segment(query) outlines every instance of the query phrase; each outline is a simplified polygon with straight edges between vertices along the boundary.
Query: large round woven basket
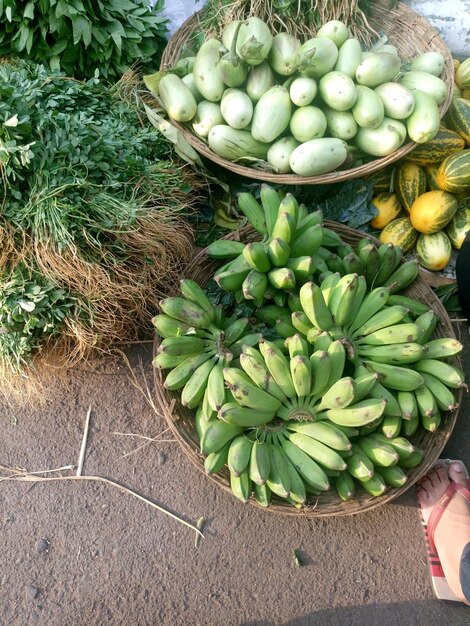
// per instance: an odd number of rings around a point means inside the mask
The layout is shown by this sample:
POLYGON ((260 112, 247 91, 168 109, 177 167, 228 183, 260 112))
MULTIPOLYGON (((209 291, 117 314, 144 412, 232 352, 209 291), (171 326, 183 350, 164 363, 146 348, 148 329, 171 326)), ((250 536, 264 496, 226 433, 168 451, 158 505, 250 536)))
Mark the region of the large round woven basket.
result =
MULTIPOLYGON (((386 34, 390 43, 396 47, 402 60, 408 60, 423 52, 434 51, 440 52, 444 56, 446 63, 442 77, 448 88, 447 99, 440 105, 440 116, 443 117, 451 101, 454 70, 450 53, 441 37, 425 18, 417 14, 406 5, 399 1, 393 9, 389 8, 389 0, 379 0, 373 3, 373 14, 368 21, 377 32, 386 34)), ((363 177, 392 163, 409 153, 417 145, 413 142, 409 142, 393 153, 383 158, 379 158, 355 168, 336 171, 316 176, 300 176, 293 174, 277 174, 232 162, 218 156, 199 138, 191 132, 189 127, 173 121, 174 124, 198 153, 215 163, 241 176, 269 182, 291 185, 306 185, 325 184, 363 177)), ((198 28, 199 14, 194 14, 174 34, 166 46, 161 62, 161 70, 174 66, 181 56, 191 37, 198 28)))
MULTIPOLYGON (((415 446, 423 450, 425 458, 418 467, 407 470, 408 482, 400 488, 390 488, 381 496, 374 498, 359 488, 354 499, 344 503, 333 490, 317 496, 311 496, 306 505, 301 509, 296 509, 286 501, 273 495, 272 503, 265 511, 281 514, 309 517, 349 515, 367 511, 389 502, 404 493, 426 473, 439 457, 455 426, 459 409, 444 413, 441 425, 435 434, 421 429, 410 439, 415 446)), ((156 406, 164 417, 185 454, 198 470, 204 473, 204 456, 200 451, 200 446, 194 423, 194 413, 180 403, 180 393, 167 391, 163 385, 164 377, 160 369, 154 368, 156 406)), ((425 303, 437 313, 441 320, 434 334, 434 338, 442 337, 455 338, 454 330, 450 319, 440 300, 423 280, 419 277, 405 293, 416 300, 425 303)), ((206 286, 220 263, 208 257, 206 250, 201 250, 186 268, 185 277, 193 279, 202 286, 206 286)), ((345 242, 355 246, 364 233, 341 224, 325 220, 325 226, 336 231, 345 242)), ((226 466, 222 472, 207 476, 223 489, 231 493, 228 470, 226 466)), ((227 237, 231 239, 238 238, 245 242, 256 240, 260 236, 251 229, 246 228, 227 237)), ((456 402, 460 404, 463 392, 460 388, 456 393, 456 402)), ((258 506, 253 496, 248 500, 253 505, 258 506)), ((155 354, 159 343, 157 338, 154 343, 155 354)), ((454 360, 455 365, 460 366, 459 358, 454 360)))

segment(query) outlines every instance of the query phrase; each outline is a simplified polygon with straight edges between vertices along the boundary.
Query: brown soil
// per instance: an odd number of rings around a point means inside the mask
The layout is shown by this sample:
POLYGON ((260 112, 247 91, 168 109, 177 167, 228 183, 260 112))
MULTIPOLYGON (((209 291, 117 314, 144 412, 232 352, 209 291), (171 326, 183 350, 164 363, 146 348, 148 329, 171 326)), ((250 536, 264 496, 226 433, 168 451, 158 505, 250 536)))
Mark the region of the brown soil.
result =
MULTIPOLYGON (((428 573, 425 548, 413 488, 393 503, 359 515, 315 520, 295 519, 273 514, 240 503, 196 470, 174 441, 152 442, 137 450, 147 440, 115 433, 128 433, 171 440, 163 420, 155 415, 142 394, 130 383, 129 370, 120 358, 107 357, 68 373, 66 383, 51 389, 51 400, 46 406, 12 407, 4 400, 0 414, 0 465, 36 471, 77 463, 88 406, 93 407, 83 474, 110 477, 194 524, 202 515, 206 520, 204 539, 195 548, 195 533, 173 519, 109 485, 93 482, 66 481, 34 484, 5 481, 0 484, 0 626, 189 625, 251 625, 388 626, 469 625, 470 610, 462 605, 440 602, 434 599, 428 573), (303 565, 294 565, 293 550, 297 550, 303 565)), ((462 459, 470 467, 469 399, 465 397, 456 428, 444 453, 462 459)), ((151 345, 139 345, 127 351, 135 372, 142 359, 148 381, 152 384, 151 345)), ((470 372, 470 359, 464 354, 467 376, 470 372)), ((462 329, 467 350, 470 344, 466 329, 462 329)))

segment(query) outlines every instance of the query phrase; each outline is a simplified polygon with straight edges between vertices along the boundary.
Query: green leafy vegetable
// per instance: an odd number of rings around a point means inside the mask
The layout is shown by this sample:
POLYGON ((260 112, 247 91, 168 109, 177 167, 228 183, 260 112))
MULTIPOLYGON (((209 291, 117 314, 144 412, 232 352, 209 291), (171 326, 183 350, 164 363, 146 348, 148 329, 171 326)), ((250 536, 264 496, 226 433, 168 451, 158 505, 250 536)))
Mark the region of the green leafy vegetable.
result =
POLYGON ((13 0, 3 0, 0 4, 0 56, 13 55, 34 60, 39 63, 46 63, 54 70, 64 70, 68 75, 80 78, 92 78, 96 73, 111 81, 120 77, 128 68, 136 63, 147 69, 157 68, 162 51, 166 44, 166 21, 162 16, 163 0, 159 0, 151 9, 146 0, 44 0, 24 3, 13 0))

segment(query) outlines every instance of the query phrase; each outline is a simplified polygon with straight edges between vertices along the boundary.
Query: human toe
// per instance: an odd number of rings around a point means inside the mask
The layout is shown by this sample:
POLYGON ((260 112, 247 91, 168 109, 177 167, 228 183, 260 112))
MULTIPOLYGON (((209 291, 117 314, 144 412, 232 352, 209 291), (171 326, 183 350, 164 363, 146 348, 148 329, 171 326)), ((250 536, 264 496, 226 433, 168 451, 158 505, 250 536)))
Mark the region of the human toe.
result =
POLYGON ((453 481, 457 483, 465 483, 467 479, 467 475, 464 464, 459 461, 455 461, 450 464, 448 468, 448 472, 449 478, 453 481))
POLYGON ((424 477, 423 475, 418 484, 430 494, 437 492, 440 494, 445 490, 449 483, 449 471, 446 465, 438 462, 424 477))

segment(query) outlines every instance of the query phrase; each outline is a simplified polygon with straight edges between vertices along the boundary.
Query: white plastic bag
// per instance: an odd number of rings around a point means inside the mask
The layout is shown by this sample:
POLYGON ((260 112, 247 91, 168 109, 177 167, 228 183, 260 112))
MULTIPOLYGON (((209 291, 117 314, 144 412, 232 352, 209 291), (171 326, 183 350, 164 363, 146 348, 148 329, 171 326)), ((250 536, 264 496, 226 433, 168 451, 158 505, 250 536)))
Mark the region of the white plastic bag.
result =
MULTIPOLYGON (((168 39, 181 26, 183 22, 193 14, 203 8, 207 0, 166 0, 162 13, 162 16, 169 20, 168 25, 168 39)), ((156 0, 150 0, 150 4, 153 5, 156 0)))

